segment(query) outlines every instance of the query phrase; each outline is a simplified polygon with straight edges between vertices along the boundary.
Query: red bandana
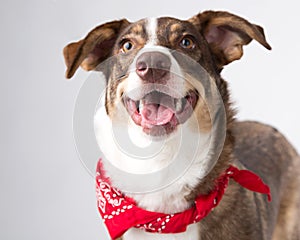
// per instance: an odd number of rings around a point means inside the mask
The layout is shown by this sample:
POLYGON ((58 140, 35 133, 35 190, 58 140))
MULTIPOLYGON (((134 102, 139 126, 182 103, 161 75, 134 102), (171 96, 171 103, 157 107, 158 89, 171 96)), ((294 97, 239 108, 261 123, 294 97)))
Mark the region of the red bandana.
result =
POLYGON ((217 181, 216 189, 207 195, 200 195, 196 198, 195 203, 192 207, 180 213, 168 214, 148 211, 138 207, 134 200, 121 193, 119 190, 111 186, 109 178, 105 177, 104 171, 101 160, 100 160, 97 167, 96 184, 96 189, 98 205, 98 209, 112 239, 115 239, 121 236, 129 229, 133 227, 143 229, 148 232, 159 233, 177 233, 184 232, 189 224, 198 222, 210 213, 220 202, 230 179, 231 178, 245 188, 255 192, 263 193, 268 195, 268 200, 271 201, 270 189, 261 179, 261 178, 252 172, 247 170, 241 170, 231 165, 221 177, 217 181))

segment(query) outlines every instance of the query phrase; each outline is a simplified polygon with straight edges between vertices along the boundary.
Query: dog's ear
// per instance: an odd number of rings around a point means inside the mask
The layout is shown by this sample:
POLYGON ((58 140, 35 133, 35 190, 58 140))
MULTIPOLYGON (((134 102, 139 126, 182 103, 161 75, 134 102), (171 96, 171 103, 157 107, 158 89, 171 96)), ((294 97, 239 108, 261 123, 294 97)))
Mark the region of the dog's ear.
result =
POLYGON ((90 31, 86 37, 80 41, 68 44, 63 50, 65 61, 67 67, 66 74, 66 78, 71 78, 74 74, 79 66, 88 71, 93 69, 100 63, 109 57, 116 40, 120 32, 130 24, 125 18, 123 20, 106 23, 97 27, 90 31))
POLYGON ((266 48, 271 50, 270 46, 267 42, 265 37, 263 28, 257 25, 251 23, 244 19, 240 17, 227 12, 219 11, 207 11, 202 13, 201 13, 188 20, 192 23, 198 28, 207 41, 209 45, 210 49, 214 56, 216 61, 217 66, 221 69, 223 66, 228 64, 233 61, 241 58, 243 54, 243 45, 247 45, 249 43, 254 39, 266 48))

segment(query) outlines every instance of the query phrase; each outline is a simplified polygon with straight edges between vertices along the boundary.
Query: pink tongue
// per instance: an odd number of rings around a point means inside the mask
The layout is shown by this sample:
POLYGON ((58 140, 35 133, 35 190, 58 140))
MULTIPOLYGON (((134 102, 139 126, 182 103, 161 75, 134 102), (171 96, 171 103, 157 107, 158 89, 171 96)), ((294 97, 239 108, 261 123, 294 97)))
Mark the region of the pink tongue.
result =
POLYGON ((174 114, 174 112, 169 108, 161 105, 149 103, 150 104, 145 104, 142 111, 141 112, 142 120, 141 125, 144 127, 146 127, 150 125, 163 125, 171 121, 172 118, 174 114))

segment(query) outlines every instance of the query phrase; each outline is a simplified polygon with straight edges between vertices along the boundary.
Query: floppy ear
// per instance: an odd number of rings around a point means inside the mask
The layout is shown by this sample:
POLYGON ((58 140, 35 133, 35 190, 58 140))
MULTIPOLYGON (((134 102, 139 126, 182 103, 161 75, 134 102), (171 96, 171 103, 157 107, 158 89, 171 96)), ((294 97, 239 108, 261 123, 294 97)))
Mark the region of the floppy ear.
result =
POLYGON ((243 54, 243 46, 248 44, 254 39, 266 48, 271 50, 270 45, 266 41, 264 33, 263 28, 257 25, 253 24, 242 18, 238 16, 231 14, 227 12, 219 11, 208 11, 201 13, 188 20, 200 29, 201 34, 204 36, 208 43, 211 51, 215 58, 217 66, 221 69, 223 66, 228 64, 233 61, 241 58, 243 54))
POLYGON ((83 39, 77 42, 71 43, 66 46, 63 50, 65 61, 67 67, 66 74, 66 78, 71 78, 74 74, 79 66, 88 71, 93 69, 100 63, 110 56, 112 49, 119 34, 119 32, 130 24, 126 19, 122 19, 124 20, 110 22, 99 26, 89 32, 87 36, 83 39))

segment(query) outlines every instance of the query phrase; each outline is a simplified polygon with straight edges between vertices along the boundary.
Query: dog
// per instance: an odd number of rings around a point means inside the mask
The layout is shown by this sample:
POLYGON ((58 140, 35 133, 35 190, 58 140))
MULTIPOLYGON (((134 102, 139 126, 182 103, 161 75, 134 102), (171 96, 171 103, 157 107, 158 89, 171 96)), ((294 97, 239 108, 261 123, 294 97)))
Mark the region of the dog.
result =
MULTIPOLYGON (((71 78, 80 66, 87 71, 94 70, 103 72, 106 80, 106 91, 103 97, 104 105, 96 114, 94 119, 96 137, 100 147, 110 164, 103 162, 100 172, 106 175, 110 185, 107 189, 115 189, 114 195, 109 195, 106 203, 118 194, 121 198, 120 202, 127 200, 122 196, 126 195, 139 211, 165 214, 159 230, 153 231, 154 224, 136 224, 114 238, 129 239, 195 239, 251 240, 256 239, 267 240, 300 240, 300 161, 298 153, 285 138, 275 128, 261 123, 236 120, 228 89, 228 84, 221 76, 222 69, 228 64, 241 58, 243 54, 243 46, 248 44, 254 39, 264 47, 271 50, 265 36, 263 28, 229 12, 219 11, 204 11, 187 20, 181 20, 169 17, 148 18, 132 23, 125 19, 108 22, 97 27, 88 33, 86 37, 65 47, 63 52, 67 69, 65 78, 71 78), (141 193, 125 191, 127 182, 115 172, 113 166, 132 174, 148 174, 154 172, 162 173, 155 181, 159 183, 168 177, 166 172, 160 170, 169 167, 178 151, 182 162, 193 160, 182 176, 171 184, 155 191, 141 191, 147 187, 142 177, 136 187, 140 187, 141 193), (224 193, 204 215, 201 220, 187 225, 184 230, 164 233, 163 229, 174 215, 187 211, 197 205, 198 196, 208 196, 215 191, 218 182, 223 182, 224 193), (111 129, 120 129, 128 134, 131 141, 141 148, 148 145, 163 146, 158 153, 143 161, 134 156, 121 151, 111 129), (254 181, 253 188, 243 186, 243 180, 228 179, 230 166, 246 177, 254 181), (211 103, 207 95, 213 90, 215 85, 223 106, 211 103), (205 143, 211 134, 217 134, 208 153, 204 156, 205 143), (193 140, 200 136, 204 141, 200 150, 193 149, 193 140), (216 155, 219 138, 223 140, 220 153, 216 155), (192 138, 180 142, 184 131, 192 138), (224 121, 224 129, 213 130, 214 126, 222 125, 222 117, 224 121), (268 194, 269 189, 273 200, 269 202, 264 193, 268 194), (208 84, 202 81, 202 77, 208 79, 208 84), (262 185, 263 191, 254 189, 262 185), (191 151, 195 153, 195 157, 191 157, 191 151)), ((124 214, 125 210, 120 209, 112 215, 124 214)), ((128 218, 123 221, 124 226, 133 219, 128 218)), ((109 184, 102 179, 99 183, 109 184)))

